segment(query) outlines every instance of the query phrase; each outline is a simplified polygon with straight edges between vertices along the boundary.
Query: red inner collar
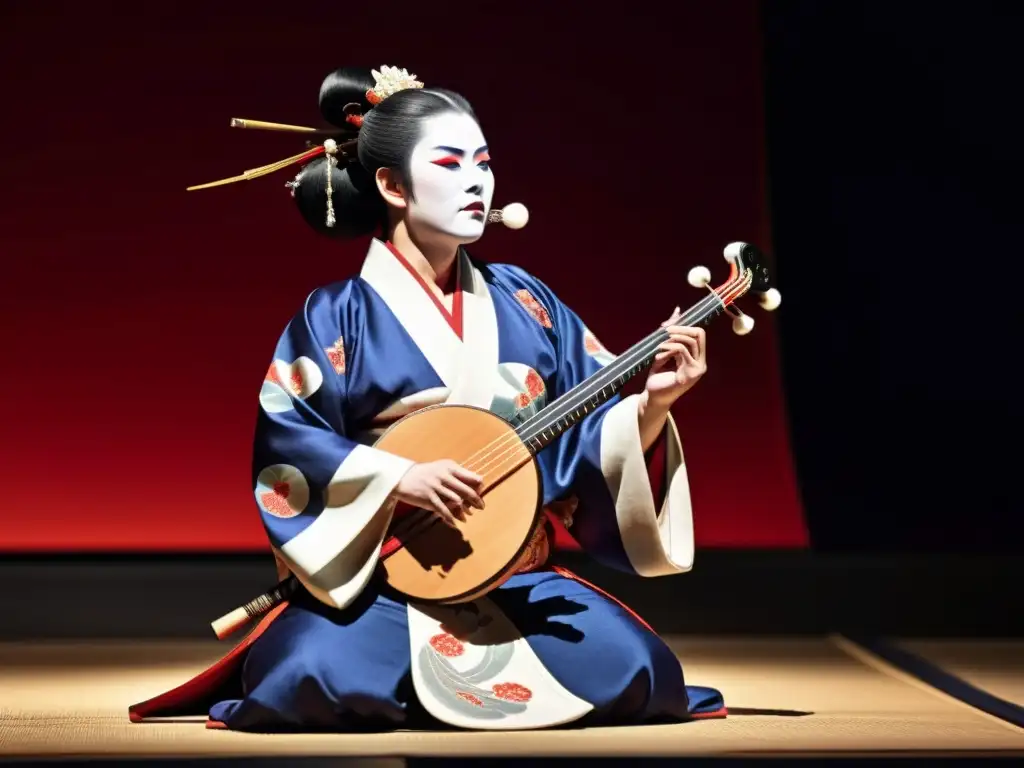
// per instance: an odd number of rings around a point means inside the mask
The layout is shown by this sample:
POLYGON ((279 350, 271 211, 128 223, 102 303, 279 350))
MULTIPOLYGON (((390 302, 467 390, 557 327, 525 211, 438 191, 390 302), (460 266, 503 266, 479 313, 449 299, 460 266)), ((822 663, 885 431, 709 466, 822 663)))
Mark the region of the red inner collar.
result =
POLYGON ((460 264, 462 260, 458 258, 449 278, 449 288, 453 288, 452 311, 447 309, 424 279, 389 240, 386 245, 390 251, 416 280, 435 305, 454 332, 459 338, 463 339, 463 296, 460 264))

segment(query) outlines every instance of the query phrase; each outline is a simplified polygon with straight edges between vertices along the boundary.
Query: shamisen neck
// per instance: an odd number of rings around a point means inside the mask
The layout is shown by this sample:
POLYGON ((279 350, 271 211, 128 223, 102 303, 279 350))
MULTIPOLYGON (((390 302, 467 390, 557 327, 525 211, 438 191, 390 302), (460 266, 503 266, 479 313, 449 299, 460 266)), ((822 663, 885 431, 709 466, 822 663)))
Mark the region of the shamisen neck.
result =
MULTIPOLYGON (((652 364, 660 347, 670 336, 665 327, 659 327, 635 344, 614 360, 556 399, 517 427, 516 432, 530 453, 536 454, 620 391, 633 378, 652 364)), ((704 297, 679 317, 678 324, 684 326, 704 326, 727 306, 716 290, 711 296, 704 297)))

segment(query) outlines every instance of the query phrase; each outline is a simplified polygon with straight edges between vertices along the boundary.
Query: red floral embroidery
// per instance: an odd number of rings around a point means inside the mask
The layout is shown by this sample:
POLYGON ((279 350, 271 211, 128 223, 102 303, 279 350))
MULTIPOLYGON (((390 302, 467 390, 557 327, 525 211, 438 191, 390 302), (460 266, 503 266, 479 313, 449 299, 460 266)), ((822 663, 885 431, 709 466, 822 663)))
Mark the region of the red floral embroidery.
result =
POLYGON ((276 384, 281 385, 281 382, 278 373, 276 363, 272 363, 269 368, 265 377, 265 381, 271 382, 276 384))
POLYGON ((531 369, 528 373, 526 378, 525 385, 528 392, 517 395, 514 401, 517 408, 524 408, 532 402, 538 397, 543 394, 545 390, 545 386, 543 381, 537 372, 531 369))
POLYGON ((464 652, 464 647, 462 643, 450 634, 446 633, 441 633, 432 637, 429 642, 436 652, 443 656, 451 658, 461 656, 464 652))
POLYGON ((495 696, 506 701, 519 702, 526 702, 532 700, 532 691, 526 687, 520 684, 512 682, 495 684, 492 689, 495 696))
POLYGON ((529 291, 522 289, 515 293, 515 297, 534 318, 545 328, 552 328, 552 323, 546 310, 532 295, 529 291))
POLYGON ((301 395, 304 385, 304 381, 300 371, 296 368, 293 368, 291 375, 291 379, 290 383, 292 392, 297 396, 301 395))
POLYGON ((271 514, 280 518, 289 518, 296 515, 296 511, 291 508, 287 501, 290 494, 290 487, 289 483, 281 481, 274 484, 272 491, 261 494, 260 499, 265 509, 271 514))
POLYGON ((544 382, 536 371, 531 369, 526 378, 526 385, 531 399, 534 399, 543 393, 545 388, 544 382))
POLYGON ((477 707, 483 707, 483 701, 472 693, 461 691, 456 691, 456 695, 477 707))
POLYGON ((339 337, 332 346, 324 349, 335 372, 339 375, 343 375, 346 370, 346 361, 343 337, 339 337))

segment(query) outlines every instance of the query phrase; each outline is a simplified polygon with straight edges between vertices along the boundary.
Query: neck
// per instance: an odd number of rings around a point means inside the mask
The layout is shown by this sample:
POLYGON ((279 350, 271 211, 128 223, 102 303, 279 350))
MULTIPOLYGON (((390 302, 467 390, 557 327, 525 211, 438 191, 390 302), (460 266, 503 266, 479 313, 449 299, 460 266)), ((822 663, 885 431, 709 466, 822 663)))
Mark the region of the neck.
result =
POLYGON ((398 221, 391 229, 389 236, 391 243, 424 279, 429 284, 433 284, 443 290, 450 286, 452 279, 459 247, 443 240, 426 240, 413 234, 403 221, 398 221))
MULTIPOLYGON (((536 454, 622 389, 632 378, 652 364, 662 345, 670 336, 664 326, 659 328, 635 344, 611 363, 596 372, 518 426, 516 431, 530 453, 536 454)), ((713 296, 704 297, 678 318, 677 323, 682 326, 704 326, 725 309, 724 288, 713 290, 713 296)), ((744 294, 750 283, 749 272, 743 279, 744 294)), ((731 303, 740 292, 728 297, 731 303)))

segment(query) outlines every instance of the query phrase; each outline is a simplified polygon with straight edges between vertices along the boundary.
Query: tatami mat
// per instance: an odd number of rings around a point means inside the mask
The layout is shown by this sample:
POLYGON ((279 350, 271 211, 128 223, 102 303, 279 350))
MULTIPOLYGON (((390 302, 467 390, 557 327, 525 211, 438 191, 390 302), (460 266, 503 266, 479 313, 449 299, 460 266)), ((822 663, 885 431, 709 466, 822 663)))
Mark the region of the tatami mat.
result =
POLYGON ((1024 642, 1008 640, 967 641, 963 640, 900 640, 897 644, 978 688, 1002 699, 1020 706, 1024 706, 1024 642))
POLYGON ((194 642, 0 645, 0 755, 154 756, 299 755, 428 756, 462 755, 509 756, 622 756, 826 752, 1024 750, 1024 732, 870 665, 830 640, 779 640, 676 638, 670 641, 684 660, 689 682, 721 687, 732 712, 728 719, 667 726, 518 733, 397 733, 374 735, 253 735, 203 729, 202 720, 135 724, 127 721, 127 706, 179 683, 211 662, 226 650, 226 645, 194 642))

